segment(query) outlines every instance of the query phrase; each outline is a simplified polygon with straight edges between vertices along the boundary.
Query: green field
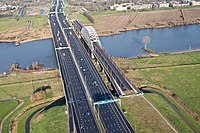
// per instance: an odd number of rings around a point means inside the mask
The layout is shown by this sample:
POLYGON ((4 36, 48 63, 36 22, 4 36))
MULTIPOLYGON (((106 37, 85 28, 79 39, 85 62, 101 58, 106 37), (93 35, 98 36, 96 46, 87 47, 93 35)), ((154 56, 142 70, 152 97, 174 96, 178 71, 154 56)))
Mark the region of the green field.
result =
POLYGON ((1 121, 4 116, 5 115, 10 112, 10 111, 16 107, 17 107, 18 103, 19 102, 13 101, 0 101, 0 119, 1 121))
POLYGON ((59 77, 59 71, 57 70, 53 71, 49 71, 35 72, 26 73, 18 72, 12 74, 5 77, 0 77, 0 87, 1 85, 10 84, 20 83, 24 82, 31 81, 43 80, 48 79, 55 78, 59 77))
POLYGON ((169 133, 173 132, 173 131, 162 118, 142 97, 131 97, 133 98, 128 98, 122 99, 122 108, 126 110, 128 112, 124 114, 127 118, 129 122, 130 122, 136 133, 141 133, 145 132, 152 133, 169 133))
POLYGON ((71 20, 79 20, 81 23, 86 24, 91 24, 91 22, 82 14, 72 14, 74 15, 70 15, 67 17, 71 20))
MULTIPOLYGON (((18 98, 24 100, 24 105, 13 114, 7 119, 6 120, 3 126, 3 133, 7 133, 8 132, 9 124, 14 115, 15 115, 20 111, 25 108, 32 103, 30 100, 31 95, 32 95, 34 90, 45 85, 49 85, 51 86, 51 90, 50 93, 44 98, 50 98, 54 96, 62 96, 63 94, 63 90, 61 82, 59 75, 58 70, 54 70, 56 71, 44 71, 40 72, 24 73, 15 73, 10 75, 6 77, 1 77, 0 80, 0 98, 3 99, 7 99, 18 98)), ((12 106, 12 102, 11 104, 7 104, 4 109, 1 108, 2 113, 7 111, 7 107, 12 106)), ((3 103, 2 106, 4 106, 3 103)))
MULTIPOLYGON (((164 99, 159 96, 155 94, 145 94, 145 96, 159 111, 175 128, 178 132, 183 133, 190 133, 188 132, 192 133, 193 132, 190 128, 180 117, 170 106, 164 99)), ((193 120, 191 116, 186 117, 191 119, 188 120, 193 121, 193 125, 195 122, 195 126, 200 128, 200 125, 196 124, 198 123, 193 120)), ((179 109, 185 116, 186 114, 186 112, 180 108, 179 109)), ((178 105, 174 103, 177 107, 178 107, 178 105)), ((171 100, 169 97, 167 98, 171 100)))
POLYGON ((115 59, 120 67, 125 70, 129 78, 138 84, 143 84, 150 83, 163 86, 164 87, 171 90, 181 98, 181 99, 186 105, 188 107, 199 114, 200 114, 200 107, 199 98, 200 88, 200 84, 198 84, 200 81, 200 52, 193 52, 189 53, 174 55, 162 55, 158 57, 147 58, 139 59, 115 59))
MULTIPOLYGON (((193 111, 200 115, 200 104, 199 100, 200 88, 200 52, 190 52, 192 53, 176 54, 166 54, 168 55, 162 54, 161 56, 148 58, 134 59, 114 59, 117 63, 124 71, 131 81, 137 85, 141 85, 152 84, 159 85, 165 88, 170 90, 178 96, 185 104, 189 108, 193 111)), ((155 102, 158 97, 151 97, 147 95, 150 101, 151 101, 155 104, 157 108, 161 108, 159 103, 162 100, 158 100, 159 102, 155 102)), ((195 125, 197 125, 196 121, 184 111, 185 116, 195 125)), ((168 119, 170 115, 173 115, 173 113, 169 114, 165 114, 164 110, 160 109, 161 113, 163 112, 168 119)), ((182 124, 178 123, 173 123, 174 120, 170 120, 181 132, 180 126, 175 124, 182 124)), ((175 101, 172 102, 176 105, 175 101)), ((186 128, 183 130, 188 130, 186 128)))
POLYGON ((181 100, 185 103, 187 107, 191 108, 191 109, 199 114, 200 114, 200 101, 199 103, 200 97, 199 98, 200 90, 200 66, 189 66, 191 67, 172 68, 162 68, 147 70, 141 70, 141 72, 145 78, 146 79, 150 82, 154 84, 163 86, 171 90, 180 97, 181 100))
POLYGON ((38 118, 38 116, 33 118, 33 120, 31 122, 31 132, 34 133, 56 133, 56 132, 60 133, 68 131, 68 125, 67 115, 65 114, 66 108, 66 106, 64 105, 60 106, 57 106, 49 109, 45 112, 43 112, 38 118))
POLYGON ((22 99, 24 102, 24 104, 11 115, 6 119, 3 125, 2 133, 8 133, 9 129, 9 125, 12 119, 16 114, 17 116, 17 112, 18 113, 23 109, 24 109, 31 104, 31 102, 29 98, 30 97, 27 97, 22 99))
POLYGON ((166 54, 168 55, 163 54, 159 55, 161 56, 148 58, 134 59, 116 59, 116 60, 118 64, 121 68, 130 69, 142 69, 156 67, 168 67, 172 66, 189 65, 193 65, 200 64, 200 52, 189 52, 191 53, 175 54, 166 54))
POLYGON ((29 17, 21 17, 18 22, 17 19, 5 18, 0 18, 0 32, 3 32, 15 29, 26 28, 27 24, 28 24, 28 20, 32 20, 33 22, 33 28, 41 28, 49 25, 48 22, 47 16, 33 16, 29 17))
POLYGON ((26 97, 30 97, 32 94, 34 90, 45 85, 49 85, 51 86, 51 90, 53 94, 53 96, 58 96, 63 95, 63 91, 61 81, 57 74, 58 74, 58 71, 50 71, 46 72, 42 72, 24 73, 20 73, 11 75, 7 77, 2 77, 0 81, 0 97, 3 99, 21 98, 26 97))

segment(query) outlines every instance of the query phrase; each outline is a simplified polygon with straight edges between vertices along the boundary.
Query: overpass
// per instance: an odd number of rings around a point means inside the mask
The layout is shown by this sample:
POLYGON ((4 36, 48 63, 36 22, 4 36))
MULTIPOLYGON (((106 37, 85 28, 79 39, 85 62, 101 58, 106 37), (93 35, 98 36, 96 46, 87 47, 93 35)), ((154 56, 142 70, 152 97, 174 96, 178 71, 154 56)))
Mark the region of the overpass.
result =
POLYGON ((95 57, 102 68, 103 69, 110 80, 116 91, 119 96, 124 96, 128 90, 130 94, 131 93, 134 94, 134 93, 139 94, 141 93, 139 89, 133 84, 130 81, 123 72, 111 58, 107 52, 103 48, 95 30, 95 29, 90 26, 85 27, 77 20, 73 22, 73 25, 76 32, 84 41, 85 42, 91 56, 93 58, 95 57))
POLYGON ((60 72, 62 79, 65 96, 67 102, 66 103, 68 109, 69 127, 69 132, 92 133, 105 132, 109 133, 113 132, 120 133, 134 133, 133 129, 122 113, 114 99, 114 98, 105 84, 103 80, 96 69, 82 43, 77 36, 74 31, 70 24, 66 19, 63 13, 63 0, 53 0, 53 5, 57 5, 51 7, 49 17, 49 21, 51 26, 52 32, 55 51, 60 72), (102 104, 94 104, 96 103, 104 103, 102 104), (111 100, 113 102, 107 102, 111 100))

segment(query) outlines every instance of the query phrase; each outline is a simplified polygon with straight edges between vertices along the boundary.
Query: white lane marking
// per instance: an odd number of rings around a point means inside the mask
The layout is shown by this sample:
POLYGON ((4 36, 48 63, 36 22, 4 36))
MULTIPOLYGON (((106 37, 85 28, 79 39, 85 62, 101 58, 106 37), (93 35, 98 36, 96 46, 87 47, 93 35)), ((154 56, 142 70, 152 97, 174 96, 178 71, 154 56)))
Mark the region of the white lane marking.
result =
POLYGON ((60 47, 56 48, 56 50, 69 49, 71 48, 69 47, 60 47))
POLYGON ((63 28, 63 30, 73 29, 71 28, 73 27, 69 27, 67 28, 63 28))

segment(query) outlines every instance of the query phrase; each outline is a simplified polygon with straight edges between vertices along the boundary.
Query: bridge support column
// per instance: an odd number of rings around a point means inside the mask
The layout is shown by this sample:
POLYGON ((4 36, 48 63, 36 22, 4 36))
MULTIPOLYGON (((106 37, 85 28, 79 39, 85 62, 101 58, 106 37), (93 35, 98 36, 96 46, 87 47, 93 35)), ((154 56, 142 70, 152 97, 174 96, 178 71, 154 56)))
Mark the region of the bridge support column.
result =
POLYGON ((105 70, 101 64, 98 66, 100 66, 101 72, 105 73, 105 70))
POLYGON ((102 72, 105 73, 104 67, 103 69, 102 67, 102 72))
POLYGON ((94 55, 92 51, 91 54, 91 58, 94 59, 94 55))
POLYGON ((78 34, 78 38, 81 38, 81 36, 82 35, 78 34))
POLYGON ((97 59, 96 64, 99 65, 99 61, 97 59))

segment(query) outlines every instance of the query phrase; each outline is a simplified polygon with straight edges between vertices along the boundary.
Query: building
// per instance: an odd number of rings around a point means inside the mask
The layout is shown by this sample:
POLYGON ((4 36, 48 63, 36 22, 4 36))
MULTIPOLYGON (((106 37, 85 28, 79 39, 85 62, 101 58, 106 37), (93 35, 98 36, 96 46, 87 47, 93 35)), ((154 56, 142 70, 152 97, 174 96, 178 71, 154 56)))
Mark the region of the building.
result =
POLYGON ((158 8, 165 8, 169 7, 169 3, 158 3, 158 8))
POLYGON ((200 1, 191 1, 190 4, 192 6, 199 6, 200 5, 200 1))

